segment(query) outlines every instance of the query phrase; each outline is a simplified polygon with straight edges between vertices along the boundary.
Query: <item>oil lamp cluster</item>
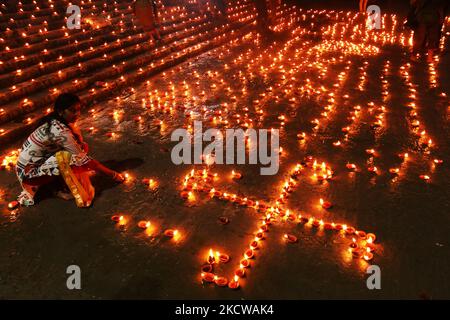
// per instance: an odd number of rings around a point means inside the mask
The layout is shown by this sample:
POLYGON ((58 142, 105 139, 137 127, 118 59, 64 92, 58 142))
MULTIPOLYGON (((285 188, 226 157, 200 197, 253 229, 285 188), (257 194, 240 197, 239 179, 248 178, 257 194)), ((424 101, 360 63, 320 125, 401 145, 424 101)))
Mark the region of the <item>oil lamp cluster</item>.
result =
MULTIPOLYGON (((220 253, 209 250, 206 262, 202 267, 200 276, 203 282, 214 283, 219 286, 228 286, 233 289, 240 287, 239 278, 243 277, 248 273, 247 269, 253 264, 263 246, 261 242, 267 238, 269 227, 277 223, 284 222, 298 223, 310 227, 338 233, 352 240, 349 245, 349 251, 355 259, 372 260, 376 246, 375 242, 376 236, 371 233, 367 233, 347 224, 339 223, 332 221, 327 221, 303 214, 296 214, 292 211, 284 207, 286 200, 298 185, 298 178, 306 168, 316 173, 321 172, 331 176, 334 172, 324 163, 318 164, 318 160, 309 156, 301 164, 297 164, 291 171, 288 178, 283 182, 278 196, 272 205, 266 202, 222 190, 213 186, 213 184, 224 178, 206 168, 202 170, 193 169, 184 176, 181 192, 182 197, 186 198, 186 194, 194 192, 202 192, 211 198, 233 203, 239 206, 255 209, 259 214, 260 218, 257 228, 254 232, 254 236, 250 241, 239 262, 239 266, 234 271, 233 280, 229 281, 227 277, 221 276, 214 273, 214 264, 220 261, 226 263, 230 259, 227 255, 221 258, 220 253)), ((291 234, 285 234, 282 240, 287 243, 295 244, 298 240, 296 236, 291 234)), ((320 198, 320 206, 324 209, 330 209, 333 204, 320 198)))

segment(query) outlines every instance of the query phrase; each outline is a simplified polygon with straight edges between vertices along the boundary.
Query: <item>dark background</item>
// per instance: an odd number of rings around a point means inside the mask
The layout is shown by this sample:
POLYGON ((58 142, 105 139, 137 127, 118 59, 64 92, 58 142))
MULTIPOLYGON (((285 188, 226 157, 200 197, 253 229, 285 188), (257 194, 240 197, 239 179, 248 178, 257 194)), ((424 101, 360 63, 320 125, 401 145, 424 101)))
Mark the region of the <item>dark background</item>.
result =
MULTIPOLYGON (((359 10, 359 0, 287 0, 286 2, 292 3, 296 3, 301 6, 315 8, 313 7, 322 8, 326 6, 329 8, 359 10)), ((408 10, 409 4, 409 0, 369 0, 368 5, 374 4, 380 6, 382 12, 391 13, 396 13, 406 15, 406 10, 408 10)))

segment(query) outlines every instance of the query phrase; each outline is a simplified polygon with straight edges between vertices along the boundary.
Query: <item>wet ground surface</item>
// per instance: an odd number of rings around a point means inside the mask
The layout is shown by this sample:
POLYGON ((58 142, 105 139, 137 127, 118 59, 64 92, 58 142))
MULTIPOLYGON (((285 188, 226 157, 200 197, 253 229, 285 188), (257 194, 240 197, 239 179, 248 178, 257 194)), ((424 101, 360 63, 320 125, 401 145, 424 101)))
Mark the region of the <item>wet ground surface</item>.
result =
POLYGON ((85 114, 80 124, 93 157, 131 176, 126 184, 118 186, 102 175, 93 178, 97 193, 93 207, 79 210, 74 203, 43 195, 35 207, 21 209, 13 221, 5 205, 20 191, 12 171, 0 171, 2 206, 0 233, 0 298, 58 298, 253 299, 360 298, 364 299, 399 298, 450 298, 449 173, 449 75, 448 33, 442 45, 445 51, 440 60, 428 65, 425 61, 412 62, 407 54, 409 34, 393 27, 391 16, 386 17, 385 32, 364 33, 364 24, 351 13, 309 13, 278 42, 267 44, 253 32, 235 43, 216 49, 154 78, 106 103, 92 107, 94 111, 85 114), (377 235, 373 260, 354 259, 348 251, 350 238, 341 232, 331 232, 295 221, 276 220, 260 244, 238 291, 202 283, 200 273, 210 248, 231 255, 230 262, 216 266, 216 273, 231 278, 261 221, 261 212, 195 192, 187 201, 180 196, 184 177, 193 169, 205 169, 202 165, 173 165, 170 152, 175 143, 169 140, 174 129, 193 125, 193 120, 202 120, 204 128, 280 128, 281 159, 279 173, 274 176, 260 176, 260 165, 213 165, 208 169, 219 174, 213 187, 274 205, 293 167, 310 156, 333 171, 333 179, 318 181, 322 171, 306 166, 296 182, 297 186, 280 207, 289 208, 293 214, 346 224, 377 235), (80 266, 82 273, 82 291, 66 289, 66 267, 73 264, 80 266), (371 263, 381 267, 381 290, 368 290, 366 269, 371 263), (151 220, 152 232, 144 232, 136 226, 139 220, 151 220), (117 213, 125 217, 125 227, 121 229, 110 218, 117 213), (166 229, 179 229, 179 239, 170 239, 163 235, 166 229), (140 181, 145 178, 154 179, 159 186, 151 190, 140 181), (286 243, 283 234, 298 236, 298 243, 286 243), (318 205, 321 198, 334 204, 327 210, 318 205), (240 181, 231 179, 232 169, 242 174, 240 181), (219 217, 229 218, 229 224, 220 224, 219 217), (357 170, 348 169, 353 163, 357 170))

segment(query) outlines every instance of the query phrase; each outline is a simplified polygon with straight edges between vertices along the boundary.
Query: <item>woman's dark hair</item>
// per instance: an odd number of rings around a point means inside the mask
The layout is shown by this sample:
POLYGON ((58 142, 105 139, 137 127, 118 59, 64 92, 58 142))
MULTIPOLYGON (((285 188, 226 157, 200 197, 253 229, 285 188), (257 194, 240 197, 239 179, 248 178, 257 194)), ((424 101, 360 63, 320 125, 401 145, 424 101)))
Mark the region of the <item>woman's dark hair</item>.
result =
POLYGON ((69 93, 64 93, 60 95, 59 95, 55 102, 53 112, 56 113, 61 113, 67 109, 71 108, 72 107, 76 104, 81 102, 79 97, 77 95, 69 93))
POLYGON ((80 98, 76 95, 71 93, 64 93, 59 95, 56 100, 54 106, 53 111, 46 116, 39 122, 38 127, 44 124, 47 124, 47 133, 50 133, 51 127, 51 121, 56 120, 65 125, 72 133, 77 141, 80 142, 78 135, 74 133, 70 126, 67 122, 61 115, 64 111, 68 109, 81 102, 80 98))

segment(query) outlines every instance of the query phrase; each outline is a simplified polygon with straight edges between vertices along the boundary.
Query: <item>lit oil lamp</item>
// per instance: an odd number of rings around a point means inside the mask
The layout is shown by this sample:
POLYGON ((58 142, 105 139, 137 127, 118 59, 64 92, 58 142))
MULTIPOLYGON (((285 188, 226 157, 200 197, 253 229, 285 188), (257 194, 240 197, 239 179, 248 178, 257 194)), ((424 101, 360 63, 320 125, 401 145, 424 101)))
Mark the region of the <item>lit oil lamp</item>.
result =
POLYGON ((202 281, 206 282, 211 283, 215 281, 215 275, 213 273, 209 273, 206 272, 202 273, 201 274, 202 281))
POLYGON ((218 219, 221 224, 224 225, 225 225, 229 223, 229 219, 226 217, 219 217, 219 219, 218 219))
POLYGON ((142 180, 142 183, 146 186, 151 190, 155 190, 157 188, 158 184, 154 179, 150 179, 146 178, 142 180))
POLYGON ((320 202, 321 207, 325 209, 329 209, 333 207, 331 206, 333 206, 331 202, 325 201, 321 198, 319 202, 320 202))
POLYGON ((223 287, 227 285, 228 283, 228 279, 224 277, 222 277, 214 276, 214 280, 215 284, 221 287, 223 287))
POLYGON ((296 236, 288 234, 285 234, 283 237, 284 240, 288 243, 296 243, 298 240, 296 236))
POLYGON ((333 224, 328 222, 325 222, 324 225, 324 229, 327 230, 333 230, 334 228, 333 224))
POLYGON ((17 201, 11 201, 13 202, 9 202, 8 205, 8 209, 11 211, 17 209, 19 206, 19 202, 17 201))
POLYGON ((213 266, 210 264, 206 264, 201 267, 202 273, 211 273, 213 270, 213 266))
POLYGON ((139 221, 138 223, 138 227, 145 230, 149 228, 150 228, 151 224, 150 221, 139 221))
POLYGON ((375 242, 376 238, 376 235, 372 233, 368 233, 366 236, 366 240, 368 243, 372 243, 375 242))
POLYGON ((352 257, 356 259, 361 257, 361 249, 359 248, 353 248, 349 250, 351 251, 350 252, 352 253, 352 257))
POLYGON ((125 183, 127 183, 131 182, 133 178, 132 177, 129 173, 124 173, 125 183))
POLYGON ((239 268, 239 270, 238 268, 235 272, 235 275, 242 278, 243 277, 245 276, 245 268, 241 263, 239 268))
POLYGON ((343 229, 347 235, 351 235, 355 234, 356 231, 355 228, 346 226, 345 224, 343 227, 343 229))
POLYGON ((320 220, 314 219, 315 218, 310 218, 310 222, 312 226, 317 228, 320 227, 320 220))
POLYGON ((297 135, 298 140, 305 140, 306 138, 306 134, 307 133, 303 132, 298 134, 297 135))
POLYGON ((252 249, 248 249, 245 253, 244 255, 246 259, 250 259, 254 257, 254 251, 252 249))
POLYGON ((242 178, 242 174, 238 172, 235 172, 233 169, 232 174, 232 179, 235 180, 240 180, 242 178))
POLYGON ((250 247, 252 250, 256 250, 258 248, 259 244, 257 240, 255 240, 250 243, 250 247))
POLYGON ((400 169, 398 168, 390 168, 389 171, 391 174, 398 174, 400 171, 400 169))
POLYGON ((368 169, 369 172, 376 173, 378 172, 378 168, 375 166, 369 166, 368 169))
POLYGON ((179 232, 180 231, 172 229, 168 229, 164 231, 164 235, 169 238, 174 238, 174 239, 178 236, 179 232))
POLYGON ((190 195, 190 191, 182 191, 180 194, 181 197, 185 200, 187 200, 188 199, 190 195))
POLYGON ((409 154, 407 153, 402 153, 404 154, 399 154, 399 157, 403 159, 405 161, 409 158, 409 154))
POLYGON ((427 175, 420 175, 419 178, 423 180, 428 181, 432 178, 431 177, 427 175))
POLYGON ((221 252, 216 252, 216 257, 218 257, 219 262, 222 263, 227 263, 230 259, 229 255, 220 253, 221 252))
POLYGON ((244 268, 246 268, 250 267, 250 260, 246 258, 245 258, 240 261, 240 265, 244 268))
POLYGON ((356 165, 351 163, 347 163, 346 166, 346 168, 352 171, 354 171, 358 168, 357 167, 356 165))
POLYGON ((239 287, 239 278, 236 274, 231 282, 228 284, 229 288, 234 289, 238 289, 239 287))
POLYGON ((351 249, 352 247, 353 249, 358 247, 358 245, 355 238, 352 238, 352 243, 350 245, 351 249))
POLYGON ((117 223, 122 222, 124 220, 124 216, 122 215, 113 215, 111 218, 111 220, 117 223))
POLYGON ((207 257, 207 262, 210 264, 214 264, 216 262, 215 257, 215 256, 212 249, 210 249, 209 252, 208 259, 207 257))
POLYGON ((369 261, 373 259, 373 254, 371 253, 369 248, 366 248, 366 251, 363 256, 364 260, 369 261))

